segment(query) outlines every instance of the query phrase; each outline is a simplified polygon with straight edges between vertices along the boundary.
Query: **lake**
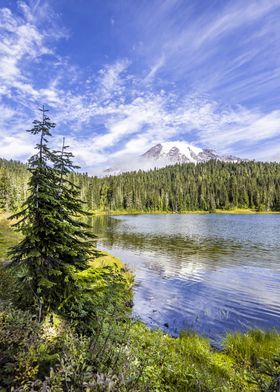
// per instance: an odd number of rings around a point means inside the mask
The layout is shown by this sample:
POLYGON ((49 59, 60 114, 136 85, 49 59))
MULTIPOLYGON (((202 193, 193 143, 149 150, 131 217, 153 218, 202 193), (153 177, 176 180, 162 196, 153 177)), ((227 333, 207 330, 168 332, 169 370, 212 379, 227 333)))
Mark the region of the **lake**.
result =
POLYGON ((151 215, 100 216, 93 219, 94 232, 98 235, 98 247, 120 258, 135 273, 134 302, 133 314, 151 327, 158 327, 175 336, 183 329, 190 329, 210 338, 211 342, 218 346, 227 332, 239 331, 243 332, 251 328, 271 329, 280 327, 280 215, 269 215, 191 214, 151 215))

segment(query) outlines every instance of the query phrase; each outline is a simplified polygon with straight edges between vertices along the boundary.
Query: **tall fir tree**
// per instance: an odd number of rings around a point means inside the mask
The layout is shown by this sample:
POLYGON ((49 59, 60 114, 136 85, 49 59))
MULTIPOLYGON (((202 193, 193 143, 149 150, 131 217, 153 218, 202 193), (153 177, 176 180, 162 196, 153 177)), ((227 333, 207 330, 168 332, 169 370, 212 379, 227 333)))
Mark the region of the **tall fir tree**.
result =
POLYGON ((50 120, 44 107, 40 110, 42 114, 42 119, 33 121, 33 129, 26 131, 39 136, 40 140, 36 146, 37 152, 28 160, 28 169, 31 174, 29 182, 29 196, 23 204, 22 210, 10 218, 17 219, 16 228, 24 235, 22 241, 11 249, 12 266, 22 266, 25 272, 24 279, 31 291, 33 300, 38 309, 38 319, 41 320, 43 314, 49 310, 55 310, 76 290, 75 275, 77 269, 85 268, 89 257, 94 251, 92 244, 93 235, 86 224, 77 219, 82 215, 86 214, 82 208, 82 203, 78 196, 78 189, 67 178, 68 173, 75 168, 71 161, 72 155, 63 144, 61 152, 51 151, 48 145, 48 140, 51 135, 51 130, 56 126, 50 120))

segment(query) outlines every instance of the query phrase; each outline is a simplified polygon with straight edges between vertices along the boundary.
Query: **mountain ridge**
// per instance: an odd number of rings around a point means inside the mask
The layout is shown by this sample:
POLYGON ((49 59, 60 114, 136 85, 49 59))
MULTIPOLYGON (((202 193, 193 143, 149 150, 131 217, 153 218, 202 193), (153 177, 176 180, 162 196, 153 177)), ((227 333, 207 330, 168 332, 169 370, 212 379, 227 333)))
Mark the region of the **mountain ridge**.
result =
POLYGON ((134 158, 132 163, 131 159, 128 165, 122 165, 104 170, 104 175, 115 175, 126 172, 137 170, 142 170, 146 171, 155 168, 159 168, 180 163, 195 163, 206 162, 212 159, 227 162, 236 162, 247 161, 247 159, 242 159, 233 155, 220 154, 211 149, 203 149, 184 141, 171 141, 169 142, 165 142, 159 143, 153 146, 141 155, 134 158))

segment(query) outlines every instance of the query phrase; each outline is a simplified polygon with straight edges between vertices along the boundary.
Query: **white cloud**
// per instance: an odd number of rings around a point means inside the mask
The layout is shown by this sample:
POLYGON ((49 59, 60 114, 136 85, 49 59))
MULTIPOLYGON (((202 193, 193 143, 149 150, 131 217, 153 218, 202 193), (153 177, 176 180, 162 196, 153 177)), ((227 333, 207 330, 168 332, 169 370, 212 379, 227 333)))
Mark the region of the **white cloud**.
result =
POLYGON ((108 65, 99 71, 100 77, 100 88, 103 99, 111 98, 113 94, 122 92, 123 83, 123 79, 121 77, 122 73, 126 70, 130 63, 126 60, 122 60, 110 65, 108 65))
POLYGON ((151 68, 144 81, 147 82, 151 82, 156 75, 159 70, 164 66, 165 62, 165 55, 161 55, 156 61, 151 68))
POLYGON ((0 17, 1 21, 0 30, 1 34, 0 35, 1 40, 0 43, 0 72, 2 83, 11 88, 12 88, 15 81, 24 81, 24 76, 21 69, 20 63, 25 57, 31 60, 44 54, 50 54, 52 51, 43 45, 43 36, 37 29, 35 25, 30 24, 29 22, 18 17, 14 17, 9 9, 5 8, 0 10, 0 17))
POLYGON ((209 24, 205 24, 205 27, 197 37, 195 41, 195 46, 199 47, 206 42, 210 40, 216 39, 230 33, 236 29, 252 22, 255 22, 269 13, 275 9, 280 7, 280 4, 278 0, 274 0, 270 1, 259 1, 257 2, 253 1, 245 3, 236 2, 232 4, 229 8, 226 7, 223 13, 214 18, 209 24))
POLYGON ((12 158, 16 160, 23 160, 25 161, 28 157, 34 153, 34 147, 30 141, 31 140, 25 140, 25 138, 21 136, 17 135, 15 136, 7 136, 1 137, 0 153, 1 158, 11 159, 12 158))
MULTIPOLYGON (((224 7, 222 12, 215 14, 210 10, 209 15, 204 14, 194 22, 191 17, 194 5, 185 6, 178 24, 170 15, 175 3, 182 8, 182 1, 161 1, 156 20, 146 18, 144 44, 134 49, 148 60, 140 73, 133 73, 133 60, 121 59, 103 66, 101 70, 90 77, 71 64, 71 60, 54 53, 53 40, 66 36, 64 29, 54 29, 48 18, 43 30, 41 23, 48 14, 47 2, 33 1, 31 7, 20 1, 21 14, 13 14, 8 8, 0 9, 0 82, 0 94, 14 103, 10 107, 6 101, 1 107, 0 131, 1 139, 0 156, 23 159, 32 151, 33 140, 27 135, 22 137, 22 132, 31 125, 35 109, 40 102, 52 108, 51 116, 58 124, 55 139, 59 144, 62 134, 68 134, 67 138, 82 167, 87 167, 90 172, 96 167, 108 166, 117 159, 125 160, 128 156, 141 154, 154 144, 174 139, 191 138, 200 146, 214 148, 221 152, 230 152, 247 157, 262 157, 276 159, 277 149, 270 140, 280 136, 280 110, 227 104, 208 93, 218 87, 245 98, 256 95, 263 86, 272 86, 279 75, 280 68, 259 70, 254 67, 249 77, 235 80, 237 71, 255 61, 264 68, 266 63, 258 60, 259 53, 263 50, 263 46, 255 46, 234 56, 230 61, 226 58, 226 66, 220 63, 208 62, 219 47, 219 42, 243 24, 252 24, 280 5, 279 1, 263 2, 257 7, 254 1, 240 8, 240 2, 224 7), (197 80, 193 87, 186 83, 178 89, 177 85, 167 84, 158 77, 170 71, 180 81, 180 76, 183 72, 191 80, 197 80), (37 61, 38 66, 49 65, 44 82, 37 88, 32 69, 37 61), (201 72, 201 81, 197 76, 196 72, 201 72), (210 45, 210 41, 215 41, 215 46, 210 45), (265 147, 261 147, 260 142, 265 142, 265 147), (158 88, 157 83, 164 83, 158 88), (215 67, 215 72, 209 71, 215 67)), ((266 25, 262 30, 261 39, 268 37, 271 26, 266 25)), ((240 44, 251 44, 253 37, 249 34, 240 44)), ((278 30, 274 20, 271 28, 278 30)))

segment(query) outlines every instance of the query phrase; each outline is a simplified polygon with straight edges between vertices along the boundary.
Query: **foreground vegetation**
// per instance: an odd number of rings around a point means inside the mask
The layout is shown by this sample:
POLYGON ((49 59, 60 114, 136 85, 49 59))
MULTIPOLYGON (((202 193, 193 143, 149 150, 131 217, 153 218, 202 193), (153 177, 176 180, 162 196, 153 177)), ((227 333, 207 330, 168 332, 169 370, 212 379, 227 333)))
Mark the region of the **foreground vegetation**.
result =
MULTIPOLYGON (((280 335, 276 332, 251 331, 247 334, 230 335, 225 339, 223 351, 219 352, 210 346, 208 340, 186 331, 176 339, 158 330, 153 331, 131 318, 133 276, 119 260, 94 248, 91 228, 79 218, 89 215, 84 209, 75 179, 83 177, 72 176, 72 154, 68 152, 64 142, 60 151, 51 151, 48 146, 48 139, 55 124, 51 123, 43 106, 41 120, 34 120, 32 129, 27 131, 40 138, 36 146, 37 152, 28 161, 29 178, 26 198, 19 212, 11 217, 18 232, 13 231, 5 220, 0 221, 0 391, 48 391, 52 392, 77 391, 140 391, 280 391, 280 335)), ((10 189, 7 180, 1 192, 3 209, 17 209, 16 203, 8 205, 10 189)))

